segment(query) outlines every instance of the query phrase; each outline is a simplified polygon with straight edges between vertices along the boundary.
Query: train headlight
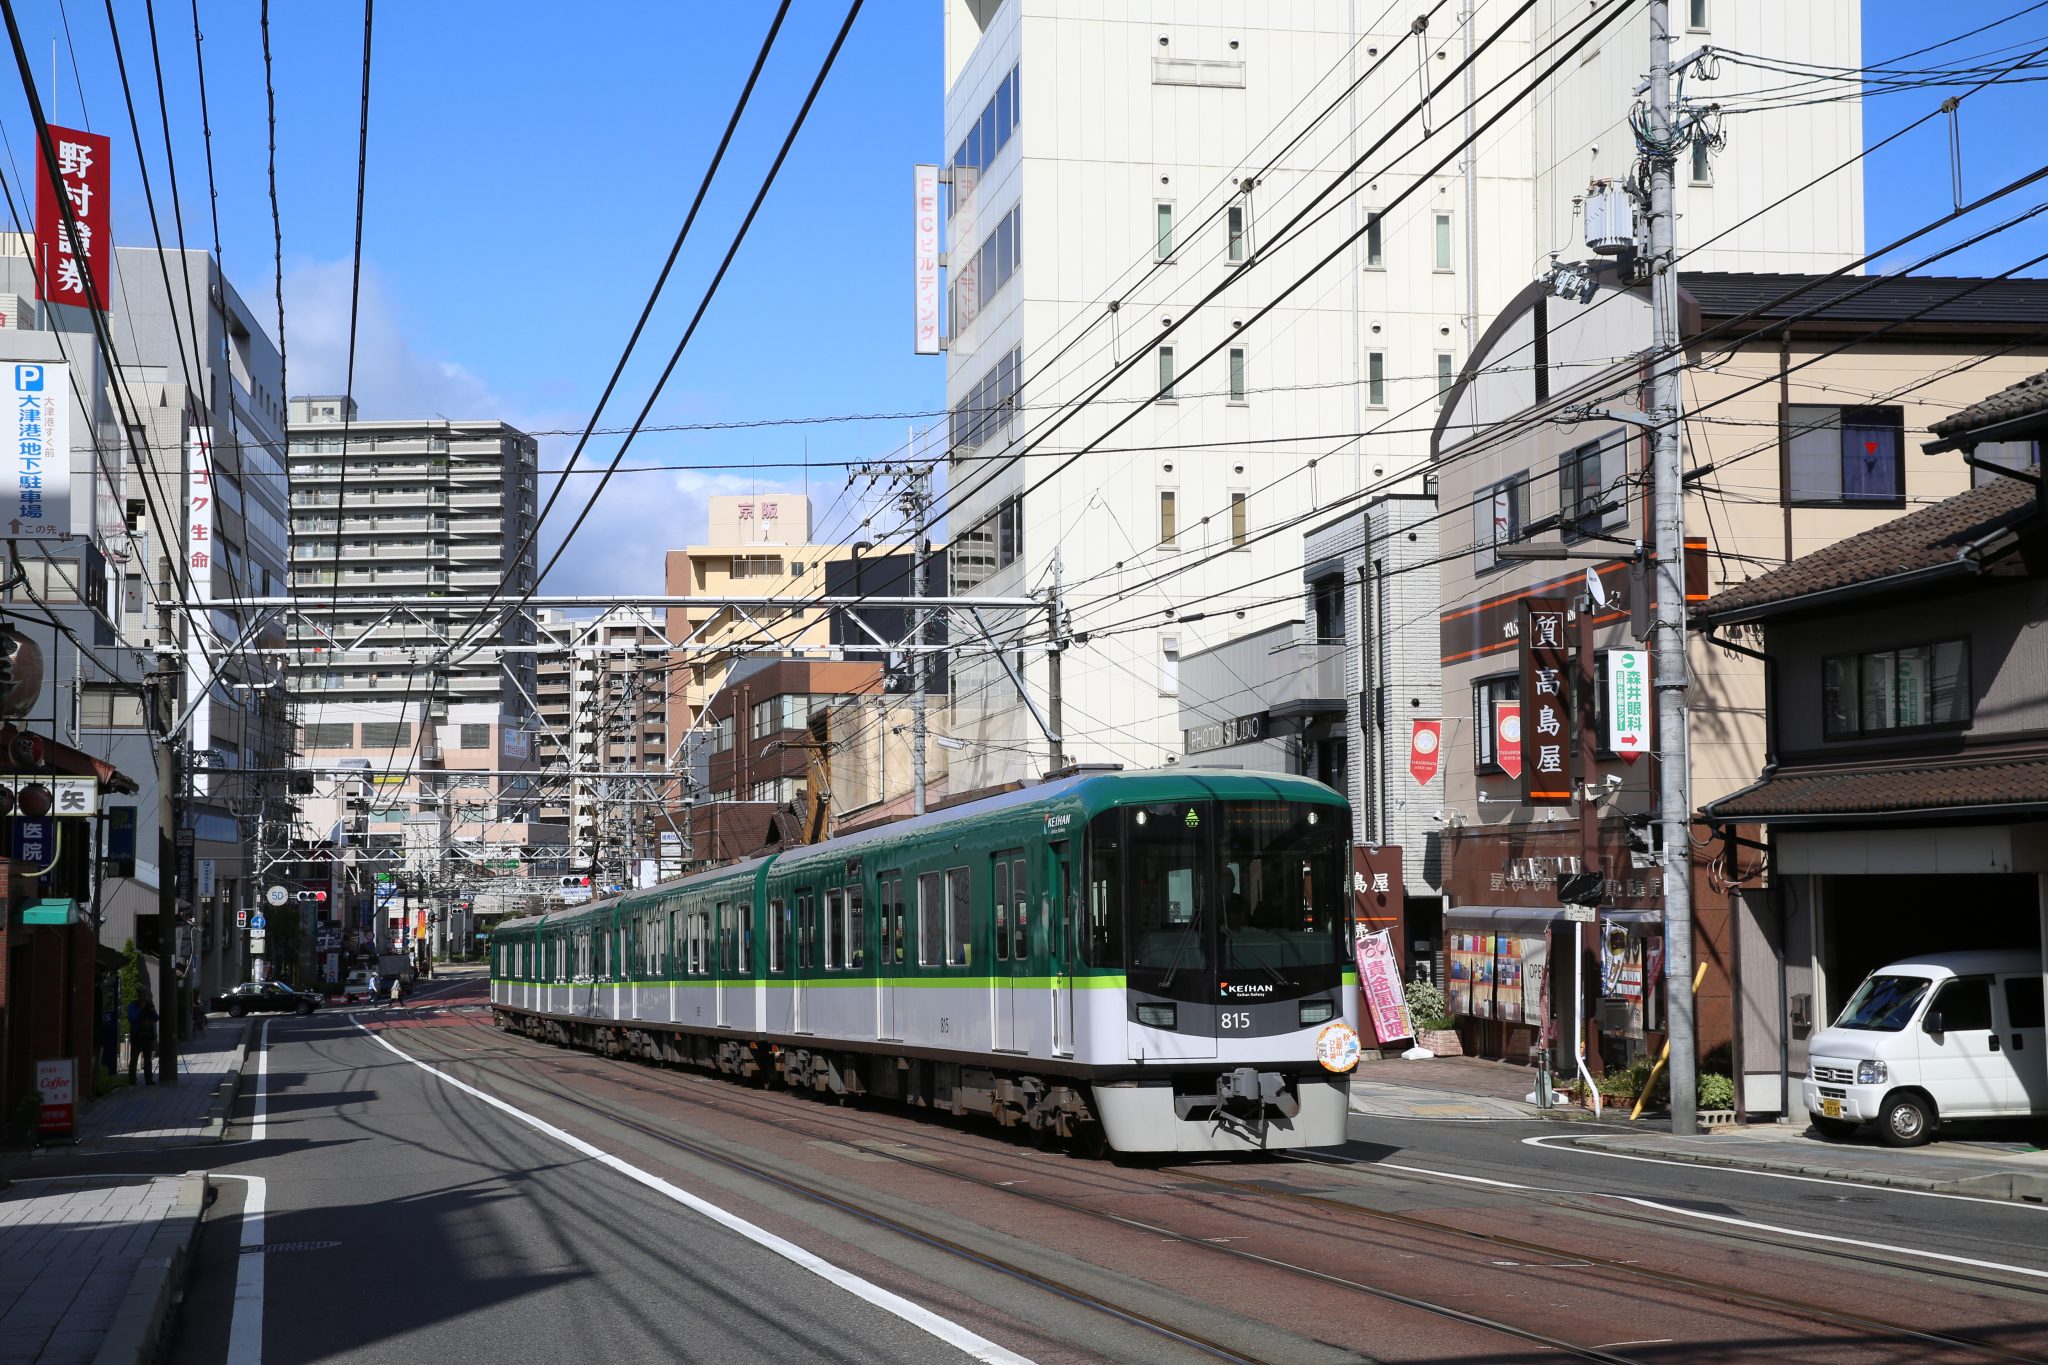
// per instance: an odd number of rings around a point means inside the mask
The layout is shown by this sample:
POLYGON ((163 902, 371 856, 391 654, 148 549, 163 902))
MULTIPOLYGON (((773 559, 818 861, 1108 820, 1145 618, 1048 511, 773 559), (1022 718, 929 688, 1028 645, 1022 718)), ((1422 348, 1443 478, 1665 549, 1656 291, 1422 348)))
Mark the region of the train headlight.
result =
POLYGON ((1142 1003, 1136 1006, 1137 1021, 1139 1025, 1173 1031, 1177 1026, 1177 1007, 1172 1004, 1148 1004, 1142 1003))
POLYGON ((1299 1004, 1298 1017, 1300 1025, 1307 1026, 1325 1023, 1333 1018, 1336 1012, 1335 1002, 1325 999, 1304 1001, 1299 1004))

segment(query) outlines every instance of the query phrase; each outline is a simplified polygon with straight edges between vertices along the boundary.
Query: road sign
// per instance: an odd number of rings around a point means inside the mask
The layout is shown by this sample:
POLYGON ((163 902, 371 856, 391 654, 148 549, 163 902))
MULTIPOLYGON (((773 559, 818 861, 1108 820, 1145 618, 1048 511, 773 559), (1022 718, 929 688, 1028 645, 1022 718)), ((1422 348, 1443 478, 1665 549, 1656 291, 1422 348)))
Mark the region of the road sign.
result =
POLYGON ((1610 751, 1632 763, 1649 748, 1648 688, 1648 651, 1615 649, 1607 651, 1608 746, 1610 751))
POLYGON ((265 953, 266 949, 266 936, 261 933, 251 933, 249 940, 249 950, 252 955, 265 953))
POLYGON ((262 912, 258 911, 249 921, 249 926, 252 930, 260 933, 267 928, 267 920, 262 912))
POLYGON ((1594 923, 1597 917, 1597 908, 1593 906, 1567 903, 1563 907, 1563 917, 1566 922, 1583 923, 1594 923))
POLYGON ((238 909, 236 913, 236 923, 238 929, 247 929, 249 922, 249 913, 247 909, 238 909))
POLYGON ((282 907, 289 902, 291 893, 287 888, 281 885, 273 885, 266 890, 265 897, 267 903, 273 907, 282 907))

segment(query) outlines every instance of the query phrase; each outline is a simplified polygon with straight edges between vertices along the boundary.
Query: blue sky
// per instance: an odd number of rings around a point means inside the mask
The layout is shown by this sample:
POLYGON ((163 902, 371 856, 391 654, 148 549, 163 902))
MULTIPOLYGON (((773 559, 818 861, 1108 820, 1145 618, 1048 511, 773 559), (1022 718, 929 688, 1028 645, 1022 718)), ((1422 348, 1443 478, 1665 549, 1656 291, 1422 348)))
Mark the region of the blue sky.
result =
MULTIPOLYGON (((485 6, 389 0, 377 10, 356 389, 366 416, 502 417, 532 429, 579 428, 587 419, 670 244, 772 13, 772 5, 597 4, 580 10, 515 0, 485 6)), ((942 404, 942 361, 910 355, 908 177, 912 162, 940 159, 942 76, 937 0, 870 0, 733 270, 650 420, 653 424, 934 409, 942 404)), ((291 391, 339 391, 345 367, 363 16, 355 4, 281 0, 272 7, 291 391)), ((900 450, 905 421, 643 435, 626 465, 699 465, 692 472, 621 472, 546 590, 659 592, 660 551, 701 536, 705 493, 801 485, 802 469, 703 469, 815 460, 808 486, 839 532, 859 513, 841 463, 900 450)), ((845 13, 842 0, 798 0, 723 175, 604 424, 624 426, 644 400, 845 13)), ((265 319, 273 316, 262 65, 256 0, 200 0, 223 250, 229 274, 265 319)), ((37 84, 55 121, 112 135, 116 157, 115 232, 123 244, 147 243, 148 222, 104 9, 85 0, 26 0, 19 7, 37 84)), ((1950 171, 1946 120, 1937 119, 1867 163, 1866 240, 1877 246, 1948 207, 1950 171)), ((2047 102, 2036 85, 1975 95, 1962 111, 1965 192, 1975 196, 2032 168, 2047 102)), ((189 7, 169 3, 156 14, 187 234, 196 246, 211 242, 189 7)), ((1865 0, 1864 54, 1875 62, 1974 26, 2021 4, 1930 11, 1915 0, 1865 0)), ((165 220, 169 190, 142 7, 115 5, 152 177, 165 220)), ((2029 225, 1946 263, 1945 273, 1998 272, 2043 249, 2048 231, 2029 225)), ((1866 139, 1873 142, 1936 106, 1944 90, 1880 95, 1866 102, 1866 139)), ((9 182, 30 166, 34 140, 22 93, 10 79, 0 100, 9 182)), ((1913 64, 2048 37, 2048 7, 1913 64)), ((549 551, 592 485, 575 480, 543 535, 549 551)), ((548 438, 543 464, 559 468, 573 441, 548 438)), ((584 457, 601 466, 617 443, 600 437, 584 457)))

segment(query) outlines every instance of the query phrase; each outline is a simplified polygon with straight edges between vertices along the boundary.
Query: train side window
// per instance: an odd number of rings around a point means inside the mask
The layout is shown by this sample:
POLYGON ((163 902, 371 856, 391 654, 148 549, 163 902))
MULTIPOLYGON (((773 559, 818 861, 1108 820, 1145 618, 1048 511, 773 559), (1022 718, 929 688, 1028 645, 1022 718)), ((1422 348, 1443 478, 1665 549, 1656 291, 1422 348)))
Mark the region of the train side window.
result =
POLYGON ((970 870, 964 867, 947 869, 947 912, 950 929, 947 961, 949 965, 967 965, 971 963, 972 919, 970 870))
POLYGON ((1014 912, 1012 924, 1013 944, 1013 957, 1020 962, 1028 958, 1028 936, 1027 932, 1029 899, 1027 892, 1026 862, 1019 856, 1011 863, 1011 890, 1014 903, 1014 912))
POLYGON ((866 962, 864 908, 862 892, 858 887, 848 887, 845 892, 845 921, 842 939, 845 946, 847 968, 851 970, 862 970, 866 962))
POLYGON ((1123 967, 1122 912, 1120 891, 1121 863, 1121 816, 1114 810, 1096 816, 1088 828, 1088 894, 1084 940, 1084 959, 1087 965, 1099 967, 1123 967))
POLYGON ((880 934, 879 949, 883 965, 902 964, 905 960, 905 906, 901 872, 891 872, 878 880, 880 920, 880 934))
POLYGON ((993 924, 994 958, 999 961, 1008 960, 1010 939, 1009 920, 1010 895, 1009 890, 1009 862, 1000 856, 993 864, 993 924))
POLYGON ((918 875, 918 960, 921 965, 941 965, 944 960, 945 929, 944 880, 941 874, 935 872, 918 875))
POLYGON ((769 910, 768 971, 774 973, 786 970, 787 935, 787 909, 783 899, 779 897, 770 900, 769 910))
POLYGON ((753 927, 752 902, 751 897, 745 902, 735 904, 734 911, 737 946, 737 967, 742 974, 751 974, 753 970, 753 927))
POLYGON ((823 967, 827 970, 836 970, 841 966, 843 947, 841 940, 843 926, 841 922, 843 898, 840 888, 827 889, 824 895, 823 946, 823 967))

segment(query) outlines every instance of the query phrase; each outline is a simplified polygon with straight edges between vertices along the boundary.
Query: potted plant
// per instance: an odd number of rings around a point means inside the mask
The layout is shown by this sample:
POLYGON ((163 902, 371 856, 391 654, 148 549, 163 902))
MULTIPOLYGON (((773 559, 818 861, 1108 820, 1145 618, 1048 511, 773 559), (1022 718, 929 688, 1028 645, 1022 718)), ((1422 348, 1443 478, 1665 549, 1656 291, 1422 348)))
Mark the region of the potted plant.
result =
POLYGON ((1425 980, 1414 980, 1405 984, 1404 991, 1417 1045, 1441 1057, 1462 1055, 1462 1046, 1454 1027, 1444 992, 1433 983, 1425 980))

